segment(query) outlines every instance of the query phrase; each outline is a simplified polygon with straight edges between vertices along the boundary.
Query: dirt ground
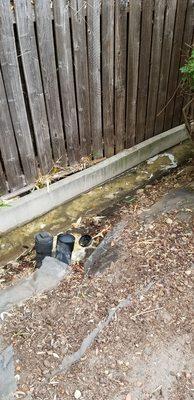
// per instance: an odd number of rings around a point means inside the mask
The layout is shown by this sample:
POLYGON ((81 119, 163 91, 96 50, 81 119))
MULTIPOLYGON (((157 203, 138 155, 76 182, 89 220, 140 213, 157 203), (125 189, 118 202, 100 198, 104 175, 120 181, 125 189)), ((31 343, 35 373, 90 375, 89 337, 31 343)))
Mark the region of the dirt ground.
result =
MULTIPOLYGON (((29 301, 11 311, 2 325, 0 333, 6 345, 13 344, 14 352, 16 377, 18 381, 18 390, 15 394, 16 399, 57 400, 79 398, 85 400, 188 400, 193 399, 191 345, 192 299, 193 225, 193 171, 191 166, 187 165, 162 180, 137 191, 135 197, 119 205, 115 211, 115 220, 125 221, 125 226, 118 242, 111 241, 107 257, 109 261, 108 267, 103 272, 86 277, 81 269, 77 269, 54 290, 29 301), (108 314, 109 310, 117 306, 121 300, 126 299, 130 294, 130 304, 117 312, 106 328, 102 330, 92 345, 85 353, 81 360, 66 371, 57 372, 63 358, 78 350, 83 340, 108 314), (174 198, 173 207, 169 208, 165 197, 172 189, 174 198), (115 257, 110 257, 111 252, 115 257)), ((101 271, 107 260, 99 260, 99 266, 101 271)))

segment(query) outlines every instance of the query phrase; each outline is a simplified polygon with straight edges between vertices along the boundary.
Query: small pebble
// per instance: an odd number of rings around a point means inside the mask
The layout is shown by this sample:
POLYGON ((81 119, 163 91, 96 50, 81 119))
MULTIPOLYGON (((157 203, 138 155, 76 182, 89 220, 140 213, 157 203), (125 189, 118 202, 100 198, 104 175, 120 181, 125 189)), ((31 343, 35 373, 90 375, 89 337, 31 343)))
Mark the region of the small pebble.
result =
POLYGON ((81 397, 81 392, 78 390, 76 390, 74 394, 74 398, 76 399, 80 399, 81 397))
POLYGON ((121 360, 117 360, 117 364, 121 366, 122 364, 123 366, 123 361, 121 360))
POLYGON ((135 192, 138 194, 142 194, 144 191, 144 189, 139 189, 135 192))
POLYGON ((167 218, 166 221, 166 223, 170 225, 171 224, 173 223, 173 220, 169 218, 167 218))

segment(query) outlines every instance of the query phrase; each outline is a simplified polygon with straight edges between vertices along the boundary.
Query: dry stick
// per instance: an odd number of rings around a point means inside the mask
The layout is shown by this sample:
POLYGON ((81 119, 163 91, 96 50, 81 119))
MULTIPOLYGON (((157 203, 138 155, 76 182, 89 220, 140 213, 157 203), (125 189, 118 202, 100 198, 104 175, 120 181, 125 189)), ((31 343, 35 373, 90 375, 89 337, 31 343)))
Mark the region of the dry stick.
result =
POLYGON ((179 82, 179 83, 175 90, 173 94, 166 104, 162 109, 156 116, 156 117, 160 116, 170 103, 173 99, 178 90, 180 86, 181 82, 179 82))
POLYGON ((34 244, 31 248, 28 248, 23 251, 15 260, 16 262, 19 261, 26 256, 31 254, 32 252, 35 248, 34 244))
POLYGON ((188 119, 186 112, 186 110, 190 104, 194 101, 193 97, 188 103, 184 106, 182 112, 183 110, 184 121, 185 119, 185 124, 189 134, 191 135, 191 128, 189 124, 188 119))
POLYGON ((157 391, 161 391, 162 387, 162 385, 158 386, 152 393, 153 394, 157 392, 157 391))
POLYGON ((131 317, 133 319, 137 317, 138 316, 139 316, 149 313, 157 311, 162 309, 164 307, 159 307, 154 309, 148 310, 143 311, 139 313, 138 313, 131 317))

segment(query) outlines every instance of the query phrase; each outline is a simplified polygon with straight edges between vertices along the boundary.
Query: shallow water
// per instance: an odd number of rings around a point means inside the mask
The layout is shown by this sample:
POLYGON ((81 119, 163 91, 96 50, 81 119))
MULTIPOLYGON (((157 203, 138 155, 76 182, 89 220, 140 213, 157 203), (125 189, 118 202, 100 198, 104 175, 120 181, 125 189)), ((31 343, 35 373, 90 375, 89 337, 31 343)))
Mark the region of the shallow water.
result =
POLYGON ((58 233, 72 228, 72 224, 81 217, 86 216, 92 216, 99 215, 105 210, 111 206, 113 207, 119 200, 123 199, 136 189, 147 184, 157 177, 162 175, 194 156, 194 149, 189 140, 165 152, 164 155, 156 156, 146 162, 141 164, 137 167, 108 182, 101 186, 95 188, 73 200, 61 205, 52 211, 38 218, 31 222, 8 233, 0 238, 0 265, 4 264, 11 259, 13 259, 22 252, 24 246, 32 246, 35 233, 41 230, 45 230, 51 232, 54 236, 58 233))

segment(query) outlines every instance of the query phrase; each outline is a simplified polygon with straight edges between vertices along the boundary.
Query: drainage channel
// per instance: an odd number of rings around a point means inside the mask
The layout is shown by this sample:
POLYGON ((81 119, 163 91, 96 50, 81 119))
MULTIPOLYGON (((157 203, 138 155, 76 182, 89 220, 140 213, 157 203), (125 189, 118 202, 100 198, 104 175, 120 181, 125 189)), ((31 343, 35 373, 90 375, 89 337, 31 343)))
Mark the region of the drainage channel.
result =
POLYGON ((125 204, 130 205, 134 200, 138 189, 150 184, 156 179, 168 173, 178 166, 188 161, 192 156, 194 152, 189 141, 188 141, 160 154, 135 168, 108 182, 102 186, 100 186, 61 206, 38 219, 5 235, 0 238, 0 284, 2 287, 12 283, 13 278, 24 276, 34 270, 35 264, 34 237, 37 232, 42 231, 48 231, 54 238, 54 244, 56 247, 56 238, 59 233, 67 232, 75 236, 75 244, 72 256, 72 263, 74 268, 81 271, 83 267, 83 263, 92 253, 112 227, 120 218, 120 211, 125 204), (80 239, 82 235, 89 235, 92 239, 87 247, 83 247, 80 239))

